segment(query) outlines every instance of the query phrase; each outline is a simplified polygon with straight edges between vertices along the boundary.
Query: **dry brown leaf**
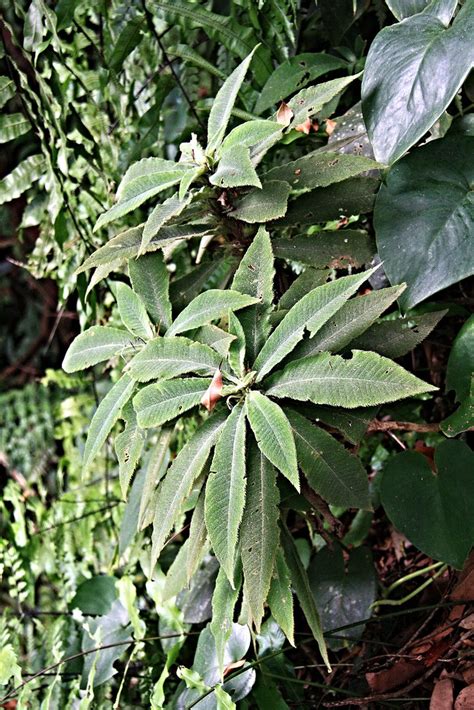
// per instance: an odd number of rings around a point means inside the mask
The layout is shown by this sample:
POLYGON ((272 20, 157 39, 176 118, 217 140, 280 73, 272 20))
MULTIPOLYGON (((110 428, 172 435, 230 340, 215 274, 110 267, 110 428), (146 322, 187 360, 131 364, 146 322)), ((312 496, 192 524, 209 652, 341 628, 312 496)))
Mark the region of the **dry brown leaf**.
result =
POLYGON ((310 133, 312 127, 312 123, 310 119, 308 117, 304 122, 296 126, 295 129, 296 131, 301 132, 307 135, 310 133))
POLYGON ((279 124, 284 126, 288 126, 292 119, 294 114, 288 105, 284 102, 282 102, 277 112, 276 116, 276 120, 279 124))
POLYGON ((209 412, 212 411, 222 396, 222 390, 223 386, 222 375, 218 368, 215 372, 211 382, 206 392, 201 399, 201 403, 209 412))
POLYGON ((454 710, 472 710, 474 707, 474 684, 465 688, 460 692, 455 701, 454 710))
POLYGON ((455 600, 474 601, 474 553, 472 553, 465 564, 458 581, 453 590, 450 596, 451 600, 455 600))
POLYGON ((394 666, 383 670, 366 674, 366 679, 371 690, 377 693, 382 693, 401 686, 422 673, 425 669, 424 664, 419 662, 408 661, 404 659, 400 659, 394 666))
POLYGON ((326 121, 325 128, 326 133, 330 136, 333 133, 335 128, 336 128, 337 122, 331 119, 327 119, 326 121))
POLYGON ((453 706, 454 698, 453 681, 449 678, 444 678, 436 683, 433 690, 430 701, 429 710, 452 710, 453 706))

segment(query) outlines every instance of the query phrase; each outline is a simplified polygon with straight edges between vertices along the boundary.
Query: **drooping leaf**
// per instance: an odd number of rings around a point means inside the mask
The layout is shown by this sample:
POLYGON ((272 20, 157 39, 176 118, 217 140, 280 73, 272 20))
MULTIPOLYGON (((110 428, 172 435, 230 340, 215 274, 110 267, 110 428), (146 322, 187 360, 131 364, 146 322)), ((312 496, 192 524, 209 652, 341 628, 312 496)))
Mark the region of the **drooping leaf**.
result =
POLYGON ((474 178, 474 169, 471 157, 474 151, 474 136, 449 135, 442 139, 431 142, 406 157, 389 172, 386 184, 382 187, 377 199, 374 218, 378 249, 387 275, 392 283, 406 282, 408 287, 400 301, 405 310, 412 307, 434 293, 474 273, 474 254, 469 242, 474 226, 474 203, 470 186, 474 178))
POLYGON ((186 578, 188 585, 191 578, 196 571, 200 563, 204 551, 206 547, 207 533, 205 522, 205 498, 204 491, 201 491, 195 508, 193 512, 188 539, 186 563, 186 578))
POLYGON ((177 335, 177 334, 197 328, 219 318, 221 318, 227 314, 229 310, 238 310, 257 302, 256 298, 246 295, 230 289, 223 290, 211 289, 196 297, 176 318, 166 333, 167 336, 177 335))
MULTIPOLYGON (((338 545, 331 550, 327 546, 318 552, 312 561, 308 570, 308 576, 311 590, 320 613, 322 625, 325 631, 355 623, 371 617, 371 606, 376 599, 377 589, 377 579, 371 554, 367 548, 360 547, 351 551, 345 566, 342 548, 338 545)), ((361 638, 365 625, 361 625, 341 631, 337 634, 353 643, 361 638)), ((344 646, 344 640, 328 638, 328 646, 336 650, 344 646)))
POLYGON ((253 621, 258 632, 264 612, 264 604, 269 593, 279 539, 279 528, 278 524, 279 514, 279 494, 276 484, 276 470, 270 462, 261 452, 253 439, 250 443, 247 458, 247 494, 241 529, 241 553, 244 576, 244 588, 253 621))
POLYGON ((246 398, 247 408, 247 415, 252 429, 260 449, 270 462, 284 474, 297 490, 299 490, 299 479, 295 443, 289 422, 282 409, 274 402, 258 391, 251 391, 246 398))
POLYGON ((276 397, 288 397, 293 399, 349 408, 362 407, 394 401, 419 394, 435 391, 437 388, 419 379, 392 361, 375 353, 353 350, 351 359, 345 359, 338 355, 323 353, 291 362, 281 371, 277 372, 267 380, 267 394, 276 397))
POLYGON ((246 459, 245 448, 245 411, 243 407, 236 405, 229 416, 217 442, 211 466, 211 472, 206 486, 205 507, 206 526, 213 550, 232 585, 234 584, 234 576, 235 558, 239 532, 245 503, 245 463, 246 459))
POLYGON ((315 288, 311 291, 292 307, 267 340, 260 351, 253 367, 258 371, 257 380, 258 382, 287 355, 293 350, 297 343, 301 340, 306 328, 313 336, 328 321, 371 274, 374 270, 370 270, 361 274, 343 277, 337 280, 315 288))
POLYGON ((158 203, 151 212, 147 220, 143 229, 142 238, 139 254, 142 255, 146 250, 153 237, 158 234, 161 228, 173 218, 181 214, 186 207, 190 203, 191 195, 186 199, 181 199, 175 194, 162 203, 158 203))
POLYGON ((272 576, 271 584, 268 597, 268 602, 272 615, 280 627, 291 644, 295 646, 294 637, 294 626, 293 599, 290 574, 282 549, 279 547, 276 554, 274 570, 272 576))
POLYGON ((143 529, 152 523, 154 512, 153 504, 155 500, 156 487, 165 474, 170 460, 170 454, 169 450, 172 433, 172 428, 166 429, 165 428, 158 432, 157 441, 148 453, 144 463, 145 475, 142 487, 142 493, 137 518, 137 526, 139 530, 143 529))
POLYGON ((218 573, 212 600, 212 619, 210 623, 210 629, 215 641, 219 674, 222 682, 224 670, 224 657, 226 644, 230 637, 232 629, 233 617, 235 606, 240 592, 241 580, 241 565, 239 560, 233 578, 235 582, 231 585, 226 573, 221 566, 218 573))
POLYGON ((8 142, 23 135, 31 130, 31 125, 29 120, 20 113, 15 113, 9 114, 5 113, 0 116, 0 144, 8 142))
POLYGON ((252 190, 246 195, 236 201, 231 215, 236 219, 249 223, 261 223, 270 221, 284 216, 286 212, 289 194, 291 189, 289 184, 283 181, 276 180, 272 180, 265 183, 261 189, 256 188, 252 190))
POLYGON ((117 73, 120 71, 125 60, 138 45, 143 37, 142 32, 145 26, 145 19, 141 16, 137 16, 130 19, 124 26, 116 40, 112 48, 108 61, 108 65, 111 70, 117 73))
POLYGON ((315 336, 299 344, 294 352, 294 358, 306 357, 322 351, 337 352, 341 351, 358 336, 366 331, 374 322, 400 295, 406 289, 404 285, 372 291, 366 295, 353 298, 345 303, 339 310, 318 332, 315 336))
POLYGON ((399 158, 427 132, 451 102, 471 68, 474 60, 472 38, 474 30, 474 7, 472 1, 468 0, 461 9, 451 27, 429 11, 407 18, 403 22, 386 27, 376 36, 370 48, 366 61, 362 86, 362 102, 364 117, 376 159, 384 163, 392 163, 399 158))
POLYGON ((330 220, 340 219, 354 215, 365 214, 372 211, 374 205, 376 194, 380 181, 373 177, 355 177, 328 186, 324 188, 317 188, 309 193, 304 193, 289 203, 286 215, 276 223, 280 226, 311 225, 330 220))
POLYGON ((202 378, 186 378, 149 385, 140 390, 134 398, 133 405, 136 412, 139 426, 143 428, 156 427, 180 415, 199 404, 210 383, 210 379, 202 378))
POLYGON ((104 398, 100 403, 89 425, 87 438, 84 450, 83 461, 84 469, 88 469, 97 454, 105 442, 112 428, 120 416, 123 407, 127 403, 131 396, 135 387, 135 381, 125 373, 120 378, 112 387, 104 398))
MULTIPOLYGON (((113 237, 110 241, 87 258, 77 270, 78 274, 91 268, 112 263, 115 269, 125 262, 138 256, 142 238, 143 225, 129 229, 113 237)), ((171 243, 193 238, 202 238, 212 233, 208 225, 186 225, 184 226, 166 226, 161 229, 159 234, 153 237, 147 248, 147 252, 155 251, 171 243)))
POLYGON ((84 655, 84 663, 82 673, 81 688, 86 688, 88 679, 93 667, 94 669, 93 682, 94 686, 100 685, 115 675, 117 671, 114 667, 114 663, 128 648, 127 640, 132 644, 132 628, 129 622, 129 615, 118 599, 113 602, 111 608, 107 614, 95 618, 87 616, 85 620, 88 631, 84 630, 81 648, 82 652, 90 651, 84 655), (89 652, 98 645, 96 638, 100 638, 100 644, 107 647, 97 653, 89 652))
POLYGON ((271 241, 268 232, 264 227, 260 227, 253 241, 244 255, 234 276, 232 288, 240 292, 256 298, 259 302, 243 310, 238 316, 245 334, 246 356, 249 362, 253 362, 269 332, 268 316, 270 312, 273 299, 273 282, 274 276, 273 257, 271 241))
POLYGON ((297 90, 322 75, 334 70, 344 68, 347 63, 343 60, 323 53, 305 53, 294 56, 282 63, 270 76, 258 97, 255 107, 255 113, 260 114, 274 105, 285 99, 297 90))
POLYGON ((329 266, 333 268, 346 268, 350 266, 359 267, 370 261, 376 250, 375 245, 370 235, 362 230, 345 229, 340 231, 330 232, 322 232, 309 236, 281 237, 272 240, 274 252, 276 257, 298 261, 319 268, 329 266))
POLYGON ((367 171, 383 167, 382 165, 366 157, 334 152, 320 152, 316 150, 288 163, 273 168, 263 175, 263 180, 281 180, 289 183, 293 191, 300 192, 306 192, 318 187, 325 187, 331 184, 343 181, 367 171))
POLYGON ((37 181, 44 172, 45 164, 44 156, 40 154, 35 154, 22 161, 7 175, 0 181, 0 205, 10 201, 19 197, 37 181))
POLYGON ((387 515, 396 527, 417 547, 429 556, 461 569, 474 541, 474 522, 470 511, 474 488, 474 455, 466 444, 457 440, 445 440, 437 447, 435 454, 436 474, 431 470, 427 458, 418 452, 406 451, 389 459, 384 469, 381 490, 382 502, 387 515))
POLYGON ((166 330, 171 323, 171 305, 168 294, 169 288, 169 275, 162 254, 158 252, 153 254, 147 254, 137 259, 130 259, 129 264, 129 273, 134 291, 140 296, 155 325, 160 325, 166 330))
POLYGON ((351 342, 351 347, 355 349, 370 350, 390 358, 399 358, 411 351, 429 335, 447 311, 435 311, 417 315, 417 314, 394 320, 383 320, 374 324, 366 331, 351 342))
POLYGON ((287 408, 286 413, 293 431, 299 463, 311 487, 325 500, 332 505, 353 508, 370 508, 370 501, 367 475, 361 463, 359 458, 349 453, 346 448, 327 432, 309 422, 305 417, 293 410, 287 408))
POLYGON ((207 130, 208 137, 206 150, 207 154, 212 156, 222 143, 235 101, 246 74, 256 48, 254 48, 250 54, 245 58, 226 80, 217 94, 212 106, 209 116, 207 130))
POLYGON ((140 382, 146 382, 152 379, 169 379, 186 373, 195 372, 202 374, 212 374, 219 367, 221 359, 217 353, 208 346, 193 342, 186 338, 180 337, 152 339, 130 362, 127 367, 129 374, 136 380, 140 382))
POLYGON ((126 418, 126 425, 123 431, 115 438, 115 450, 119 465, 119 479, 123 497, 126 499, 130 481, 140 459, 145 441, 145 433, 138 425, 132 407, 127 407, 126 418))
POLYGON ((302 564, 296 547, 294 541, 287 528, 283 524, 281 537, 286 561, 291 575, 291 579, 294 590, 310 628, 317 643, 324 662, 329 671, 331 670, 324 639, 319 615, 311 590, 306 572, 302 564))
POLYGON ((293 112, 293 117, 289 127, 293 128, 305 122, 307 118, 315 115, 330 101, 339 94, 351 83, 361 75, 359 73, 355 75, 341 78, 319 84, 302 90, 288 102, 288 106, 293 112))
POLYGON ((69 347, 64 359, 62 366, 65 371, 69 373, 84 369, 110 358, 128 349, 133 348, 135 342, 128 332, 116 328, 101 326, 93 326, 76 337, 69 347))
POLYGON ((153 525, 151 571, 154 566, 183 506, 191 491, 194 482, 201 472, 212 448, 218 438, 226 419, 225 413, 216 411, 193 435, 175 458, 158 490, 154 520, 153 525))
POLYGON ((115 287, 119 314, 123 324, 131 334, 146 341, 153 337, 154 333, 153 328, 148 317, 144 303, 138 295, 125 283, 118 282, 115 287))
POLYGON ((166 189, 179 183, 184 175, 191 169, 189 165, 152 157, 143 159, 132 165, 125 174, 117 190, 117 200, 116 204, 100 216, 95 226, 94 231, 127 214, 138 207, 146 201, 166 189))

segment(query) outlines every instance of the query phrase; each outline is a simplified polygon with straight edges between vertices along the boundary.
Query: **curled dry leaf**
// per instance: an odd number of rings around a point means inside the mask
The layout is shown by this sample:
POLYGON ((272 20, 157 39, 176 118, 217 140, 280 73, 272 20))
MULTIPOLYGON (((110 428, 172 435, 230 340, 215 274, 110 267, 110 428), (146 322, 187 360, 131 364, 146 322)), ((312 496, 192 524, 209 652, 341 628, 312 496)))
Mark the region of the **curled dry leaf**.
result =
POLYGON ((325 123, 325 131, 328 136, 329 136, 333 133, 335 128, 337 124, 337 122, 331 119, 327 119, 325 123))
POLYGON ((206 392, 201 399, 201 403, 208 411, 212 411, 222 396, 222 392, 223 384, 221 371, 218 368, 215 372, 210 385, 206 392))
POLYGON ((474 685, 470 685, 462 690, 457 697, 454 706, 454 710, 471 710, 474 706, 474 685))
POLYGON ((293 112, 285 102, 282 102, 277 112, 276 116, 276 120, 279 124, 284 126, 288 126, 292 119, 294 114, 293 112))
POLYGON ((310 133, 312 126, 312 122, 310 118, 307 118, 304 122, 300 124, 295 127, 295 131, 302 132, 307 135, 310 133))
POLYGON ((454 700, 453 681, 449 678, 443 678, 435 684, 430 701, 429 710, 452 710, 454 700))

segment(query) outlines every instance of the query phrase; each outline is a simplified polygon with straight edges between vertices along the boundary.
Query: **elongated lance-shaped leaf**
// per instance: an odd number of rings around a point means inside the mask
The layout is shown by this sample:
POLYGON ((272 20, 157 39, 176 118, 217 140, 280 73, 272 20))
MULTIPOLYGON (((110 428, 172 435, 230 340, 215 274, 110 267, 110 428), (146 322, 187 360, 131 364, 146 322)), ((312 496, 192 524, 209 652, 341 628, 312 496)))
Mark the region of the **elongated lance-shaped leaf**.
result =
POLYGON ((295 443, 290 425, 282 409, 277 404, 261 393, 256 391, 251 391, 248 395, 246 401, 248 419, 260 449, 273 465, 281 471, 295 487, 299 491, 299 479, 295 443))
POLYGON ((255 169, 252 164, 250 157, 250 148, 241 146, 234 146, 222 152, 217 169, 209 180, 211 184, 224 188, 228 187, 255 186, 261 189, 261 182, 255 169))
POLYGON ((288 182, 295 192, 305 192, 320 187, 325 187, 331 184, 339 182, 367 171, 384 167, 384 166, 364 156, 341 153, 313 151, 289 163, 274 167, 262 176, 264 182, 271 180, 282 180, 288 182))
POLYGON ((0 205, 17 198, 23 194, 35 182, 40 178, 44 171, 46 163, 44 156, 40 154, 30 156, 21 162, 7 175, 0 181, 0 205))
POLYGON ((0 76, 0 108, 3 108, 6 102, 15 95, 16 91, 14 80, 12 78, 4 76, 0 76))
POLYGON ((162 254, 158 252, 144 255, 136 259, 131 259, 129 263, 129 273, 134 291, 140 296, 147 310, 155 325, 159 325, 166 329, 171 323, 171 304, 169 298, 169 275, 162 254))
MULTIPOLYGON (((78 274, 91 268, 107 264, 113 264, 115 268, 129 260, 138 256, 143 232, 143 225, 128 229, 112 238, 109 242, 88 257, 76 272, 78 274)), ((185 225, 181 226, 166 226, 161 229, 158 235, 154 236, 147 247, 147 252, 155 251, 171 243, 193 238, 201 238, 212 233, 212 228, 208 225, 185 225)))
POLYGON ((293 355, 295 359, 309 356, 324 351, 337 352, 343 349, 357 337, 367 330, 374 322, 398 297, 406 288, 405 284, 378 290, 363 296, 356 297, 346 302, 339 310, 318 332, 315 336, 299 344, 295 349, 293 355))
POLYGON ((258 382, 287 355, 293 350, 297 343, 301 340, 306 329, 313 335, 336 313, 349 298, 374 271, 373 269, 361 274, 344 277, 315 288, 300 300, 296 305, 292 307, 264 344, 254 364, 254 369, 258 371, 257 380, 258 382))
POLYGON ((238 558, 233 577, 234 581, 231 586, 226 573, 221 566, 217 577, 212 600, 212 619, 210 623, 210 629, 215 641, 218 669, 221 680, 223 679, 225 646, 230 637, 232 629, 234 609, 240 592, 241 582, 241 563, 238 558))
POLYGON ((88 430, 88 434, 84 450, 83 461, 84 470, 88 468, 105 442, 113 426, 120 416, 123 406, 127 403, 131 396, 135 387, 135 383, 131 377, 125 373, 120 378, 112 387, 105 397, 100 403, 92 419, 88 430))
POLYGON ((345 359, 338 355, 323 353, 291 362, 282 370, 270 377, 267 382, 267 394, 276 397, 288 397, 293 399, 349 408, 362 407, 390 402, 428 392, 436 392, 437 388, 419 379, 394 362, 375 353, 353 350, 351 359, 345 359))
POLYGON ((215 412, 195 433, 179 453, 173 462, 159 488, 153 525, 152 541, 151 572, 154 567, 168 536, 181 512, 182 508, 192 489, 193 484, 202 471, 211 450, 219 436, 226 419, 226 412, 221 410, 215 412))
POLYGON ((229 310, 238 310, 257 302, 257 299, 240 293, 234 290, 228 289, 224 290, 216 289, 211 289, 198 295, 177 317, 166 333, 167 336, 177 335, 182 332, 197 328, 212 321, 227 315, 229 310))
POLYGON ((346 409, 338 407, 333 407, 325 405, 317 405, 309 404, 297 405, 299 411, 308 419, 318 422, 320 421, 336 429, 342 433, 346 440, 354 444, 359 444, 367 430, 369 423, 375 416, 379 407, 376 405, 369 407, 346 409))
POLYGON ((320 652, 328 671, 332 671, 329 661, 319 615, 311 590, 306 572, 300 560, 298 552, 291 535, 285 525, 282 525, 282 530, 281 537, 286 561, 291 575, 292 585, 306 619, 316 641, 317 641, 320 652))
POLYGON ((221 152, 226 151, 233 147, 242 146, 249 148, 256 146, 263 141, 266 141, 278 133, 281 133, 282 127, 273 121, 264 119, 254 119, 241 124, 232 130, 225 139, 222 145, 221 152))
POLYGON ((244 407, 236 405, 229 416, 216 445, 215 452, 206 488, 205 505, 205 513, 206 525, 213 550, 230 582, 234 586, 234 569, 239 530, 245 503, 245 440, 246 428, 244 407))
POLYGON ((146 382, 155 378, 168 379, 187 373, 193 372, 201 374, 213 374, 219 367, 221 363, 221 358, 216 351, 205 345, 195 343, 184 337, 167 337, 153 339, 127 365, 128 373, 139 382, 146 382))
POLYGON ((246 74, 254 53, 257 48, 256 46, 252 51, 231 74, 226 80, 216 96, 209 115, 207 128, 208 134, 206 153, 211 156, 221 144, 224 138, 227 126, 239 91, 246 74))
POLYGON ((154 337, 154 333, 153 328, 146 311, 145 306, 140 297, 125 283, 119 282, 116 285, 116 292, 118 311, 123 324, 131 334, 146 341, 154 337))
POLYGON ((293 117, 289 127, 293 128, 305 122, 306 119, 318 113, 323 107, 327 103, 344 90, 351 82, 360 77, 360 73, 355 75, 332 80, 302 90, 291 99, 288 104, 289 108, 293 111, 293 117))
POLYGON ((312 424, 304 416, 286 407, 286 413, 292 429, 295 441, 299 464, 312 488, 325 500, 332 505, 370 509, 370 501, 367 474, 359 459, 348 452, 346 448, 327 432, 312 424))
POLYGON ((273 298, 273 285, 274 275, 273 256, 271 242, 268 232, 264 227, 260 227, 254 239, 242 259, 233 279, 232 288, 240 292, 259 299, 258 303, 243 310, 238 317, 242 325, 245 334, 246 348, 246 358, 249 363, 253 363, 257 354, 268 335, 270 328, 268 321, 268 316, 271 310, 273 298))
POLYGON ((184 163, 175 163, 157 158, 147 158, 133 165, 126 174, 117 192, 117 203, 107 211, 100 216, 94 228, 94 232, 109 223, 127 214, 138 207, 146 201, 168 188, 178 184, 191 167, 184 163), (140 166, 140 169, 133 170, 136 166, 140 166), (145 161, 161 161, 151 163, 145 161), (163 163, 170 163, 164 166, 163 163))
POLYGON ((288 200, 291 190, 289 183, 277 180, 272 180, 267 182, 261 188, 255 188, 242 197, 236 200, 233 210, 231 214, 233 218, 252 224, 267 222, 281 218, 286 214, 288 204, 288 200))
POLYGON ((102 326, 93 326, 76 337, 69 347, 64 359, 62 366, 65 371, 69 373, 84 369, 106 360, 120 353, 128 348, 133 348, 136 342, 127 331, 115 328, 102 326))
POLYGON ((203 489, 200 494, 193 513, 189 532, 186 562, 186 580, 188 584, 191 578, 196 571, 200 563, 206 547, 207 535, 207 529, 205 523, 205 514, 204 510, 205 500, 205 494, 203 489))
POLYGON ((231 311, 229 313, 228 324, 229 334, 233 336, 233 339, 230 343, 228 354, 228 360, 232 369, 237 376, 241 378, 245 376, 245 363, 246 341, 245 333, 241 324, 241 323, 236 314, 231 311))
POLYGON ((133 403, 139 426, 145 428, 159 426, 199 404, 211 383, 211 379, 201 378, 187 378, 185 379, 173 380, 149 385, 140 390, 134 398, 133 403))
POLYGON ((126 404, 122 415, 126 420, 126 425, 124 429, 115 439, 115 450, 119 465, 119 478, 122 495, 125 500, 127 497, 127 493, 131 478, 138 464, 144 446, 146 435, 144 431, 138 426, 136 416, 130 403, 126 404))
POLYGON ((247 458, 247 495, 241 529, 241 553, 244 576, 244 584, 247 600, 256 629, 260 632, 260 626, 264 611, 264 606, 270 587, 279 541, 279 493, 276 483, 277 474, 275 468, 261 452, 252 436, 249 444, 247 458))
POLYGON ((17 113, 7 114, 5 113, 0 116, 0 144, 8 142, 30 131, 32 126, 29 120, 21 113, 17 113))
POLYGON ((156 487, 165 474, 169 463, 170 457, 169 447, 173 429, 169 428, 165 428, 158 432, 157 441, 153 445, 148 453, 145 463, 145 475, 138 517, 138 528, 140 531, 152 523, 154 511, 152 508, 153 497, 156 492, 156 487))
MULTIPOLYGON (((268 598, 268 602, 272 615, 286 636, 290 643, 294 646, 294 627, 293 596, 291 588, 291 580, 289 570, 281 547, 278 547, 275 560, 275 564, 272 576, 268 598)), ((277 539, 279 542, 279 535, 277 539)))
POLYGON ((145 252, 148 245, 154 236, 159 232, 162 227, 174 217, 178 216, 190 203, 192 195, 188 195, 187 199, 179 199, 177 193, 160 204, 156 205, 150 214, 146 222, 143 230, 141 243, 139 253, 141 255, 145 252))
POLYGON ((420 314, 410 315, 409 317, 392 320, 383 320, 374 324, 367 330, 350 343, 351 348, 373 351, 390 358, 399 358, 408 353, 424 340, 448 311, 444 310, 420 314))
POLYGON ((234 340, 236 336, 228 333, 222 329, 214 325, 205 325, 197 329, 193 334, 193 340, 209 346, 219 353, 222 357, 226 357, 229 351, 230 345, 234 340))
POLYGON ((281 297, 278 303, 278 310, 290 309, 310 291, 318 286, 322 285, 327 281, 330 271, 327 269, 316 269, 308 266, 295 280, 289 287, 281 297))

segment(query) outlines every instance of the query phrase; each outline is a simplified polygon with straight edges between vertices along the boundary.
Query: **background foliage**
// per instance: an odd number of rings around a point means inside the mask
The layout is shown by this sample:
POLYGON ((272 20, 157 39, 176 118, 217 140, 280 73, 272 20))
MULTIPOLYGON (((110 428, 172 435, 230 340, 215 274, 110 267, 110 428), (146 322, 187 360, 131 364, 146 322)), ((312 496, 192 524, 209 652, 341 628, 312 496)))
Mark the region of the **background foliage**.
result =
POLYGON ((469 642, 470 582, 472 454, 466 443, 472 425, 473 321, 471 311, 473 183, 472 85, 474 1, 290 0, 87 2, 16 1, 1 7, 0 98, 2 249, 1 431, 0 674, 3 707, 80 708, 159 707, 332 707, 358 702, 419 708, 454 697, 469 704, 473 671, 464 657, 469 642))

